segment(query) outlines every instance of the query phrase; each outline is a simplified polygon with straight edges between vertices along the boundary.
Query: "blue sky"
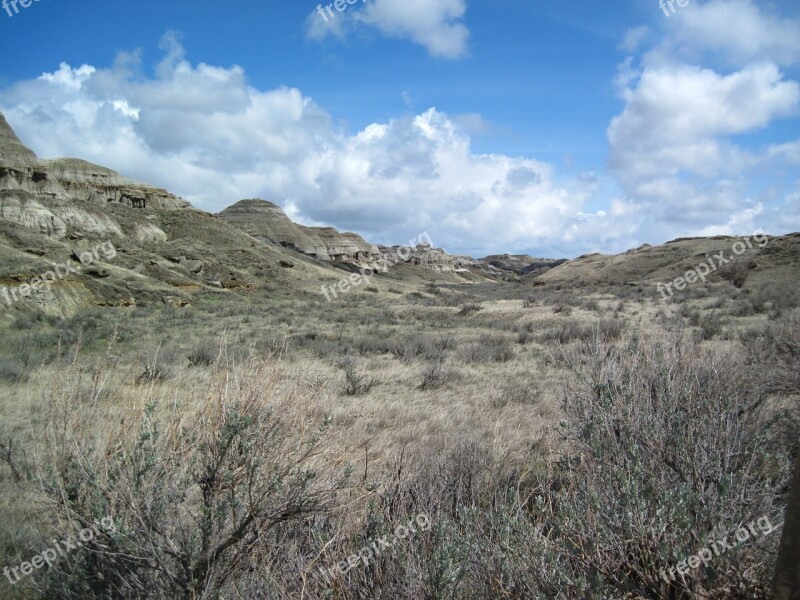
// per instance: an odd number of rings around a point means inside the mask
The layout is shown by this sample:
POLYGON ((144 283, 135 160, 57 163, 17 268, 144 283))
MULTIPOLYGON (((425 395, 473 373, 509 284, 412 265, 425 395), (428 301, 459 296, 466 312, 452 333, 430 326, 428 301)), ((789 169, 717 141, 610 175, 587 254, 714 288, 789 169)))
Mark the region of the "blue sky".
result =
POLYGON ((760 229, 776 234, 800 230, 800 11, 796 2, 757 3, 750 0, 694 0, 667 17, 656 0, 607 3, 437 0, 359 0, 325 22, 312 2, 206 2, 142 1, 134 3, 38 1, 10 16, 0 8, 0 108, 23 141, 42 157, 77 156, 172 190, 202 209, 216 212, 242 198, 261 197, 280 203, 295 220, 356 231, 375 242, 402 243, 426 230, 437 245, 459 253, 525 252, 541 256, 572 256, 593 251, 612 252, 689 235, 748 234, 760 229))

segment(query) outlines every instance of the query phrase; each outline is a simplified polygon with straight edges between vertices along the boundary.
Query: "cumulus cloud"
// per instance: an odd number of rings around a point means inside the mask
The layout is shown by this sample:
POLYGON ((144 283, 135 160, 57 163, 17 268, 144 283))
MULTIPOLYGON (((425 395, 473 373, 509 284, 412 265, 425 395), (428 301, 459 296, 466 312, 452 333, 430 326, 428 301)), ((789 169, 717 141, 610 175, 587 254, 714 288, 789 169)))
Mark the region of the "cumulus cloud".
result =
POLYGON ((794 164, 798 156, 797 140, 786 140, 763 147, 754 144, 742 145, 740 136, 768 130, 779 136, 776 122, 800 115, 800 84, 788 78, 781 68, 800 59, 800 29, 795 21, 783 19, 753 5, 749 0, 715 0, 702 4, 692 4, 672 16, 656 46, 639 57, 630 57, 620 65, 615 83, 624 105, 623 111, 611 120, 607 133, 611 168, 630 199, 649 213, 660 230, 681 235, 704 235, 752 231, 756 225, 781 227, 780 209, 768 193, 757 188, 759 178, 770 180, 770 185, 780 187, 785 164, 794 164), (727 72, 711 65, 728 65, 727 72))
POLYGON ((673 28, 665 46, 671 52, 712 51, 729 63, 742 64, 755 60, 766 60, 783 66, 793 64, 800 60, 800 21, 773 14, 769 9, 757 6, 752 0, 711 0, 705 3, 693 3, 677 12, 668 22, 673 28))
POLYGON ((564 232, 585 219, 581 208, 594 189, 593 179, 559 182, 551 164, 528 158, 474 153, 469 130, 455 117, 431 107, 422 113, 373 124, 351 134, 340 129, 331 115, 297 88, 284 88, 262 91, 250 86, 242 68, 187 63, 176 35, 167 35, 162 46, 165 54, 153 76, 145 75, 138 54, 122 54, 111 68, 61 66, 58 70, 0 91, 0 107, 22 139, 42 157, 77 156, 115 169, 125 174, 169 189, 207 210, 217 211, 244 197, 261 197, 278 202, 293 216, 306 223, 323 223, 361 232, 377 241, 402 242, 428 229, 435 242, 452 250, 486 253, 565 245, 564 232))
POLYGON ((728 141, 729 136, 765 127, 775 119, 792 115, 800 105, 800 84, 785 80, 776 66, 767 64, 751 65, 730 75, 722 75, 712 70, 686 65, 668 65, 646 68, 631 86, 627 86, 620 92, 626 103, 624 112, 612 120, 608 131, 612 164, 628 181, 683 172, 707 177, 738 172, 752 164, 755 157, 728 141))
POLYGON ((308 16, 306 24, 307 36, 317 40, 332 36, 343 39, 351 32, 363 27, 374 29, 386 36, 409 40, 426 48, 433 57, 456 58, 466 55, 470 30, 462 23, 467 9, 465 0, 405 0, 401 3, 394 0, 372 0, 364 5, 363 0, 352 5, 346 3, 344 11, 340 12, 324 3, 308 16))

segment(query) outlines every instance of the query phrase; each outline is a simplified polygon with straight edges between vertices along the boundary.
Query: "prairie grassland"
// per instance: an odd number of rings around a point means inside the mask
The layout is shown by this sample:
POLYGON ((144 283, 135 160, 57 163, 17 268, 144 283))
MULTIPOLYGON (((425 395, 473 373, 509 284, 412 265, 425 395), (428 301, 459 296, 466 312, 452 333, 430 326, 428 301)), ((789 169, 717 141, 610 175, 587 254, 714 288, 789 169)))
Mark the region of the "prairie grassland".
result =
POLYGON ((314 296, 256 298, 201 296, 188 308, 92 310, 65 320, 20 313, 4 333, 6 354, 0 358, 3 525, 0 540, 3 565, 16 566, 95 519, 112 515, 117 529, 12 585, 4 577, 0 593, 7 598, 613 598, 767 597, 780 532, 717 559, 713 567, 667 583, 659 573, 698 551, 700 540, 739 523, 781 511, 798 437, 798 321, 791 298, 755 299, 723 288, 690 294, 679 303, 660 303, 630 289, 544 290, 519 294, 515 286, 427 287, 409 293, 390 285, 351 293, 346 302, 327 303, 314 296), (429 516, 433 527, 329 581, 319 575, 420 513, 429 516))

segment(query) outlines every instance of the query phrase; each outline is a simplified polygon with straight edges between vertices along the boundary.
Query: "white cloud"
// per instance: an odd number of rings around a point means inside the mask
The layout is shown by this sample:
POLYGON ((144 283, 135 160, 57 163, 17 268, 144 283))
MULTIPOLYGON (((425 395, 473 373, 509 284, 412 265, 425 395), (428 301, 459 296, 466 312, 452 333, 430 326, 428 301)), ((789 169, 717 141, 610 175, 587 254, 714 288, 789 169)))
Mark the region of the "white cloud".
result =
MULTIPOLYGON (((261 197, 278 202, 300 221, 335 225, 340 229, 361 231, 376 241, 401 242, 428 229, 435 242, 452 250, 486 253, 521 250, 532 247, 563 247, 572 223, 581 222, 583 204, 595 189, 594 179, 559 183, 550 164, 532 159, 474 152, 468 130, 459 122, 465 119, 430 108, 422 113, 372 124, 350 135, 335 126, 333 117, 298 89, 285 88, 263 91, 248 85, 243 68, 188 64, 175 37, 167 36, 164 45, 165 56, 152 78, 145 75, 136 54, 122 55, 111 69, 61 66, 57 72, 18 83, 0 92, 0 107, 24 142, 43 157, 76 156, 113 168, 127 175, 167 188, 207 210, 218 211, 242 198, 261 197)), ((466 122, 483 123, 479 115, 470 115, 466 122)), ((595 243, 581 239, 575 245, 595 243)))
POLYGON ((351 6, 346 3, 344 11, 339 12, 332 8, 328 11, 324 3, 309 15, 306 22, 307 35, 313 39, 322 39, 329 35, 342 39, 352 31, 361 27, 376 29, 386 36, 410 40, 426 48, 431 55, 446 58, 457 58, 466 55, 470 30, 462 23, 466 12, 466 0, 405 0, 401 3, 394 0, 371 0, 364 4, 363 0, 351 6))
POLYGON ((774 144, 770 146, 767 152, 768 159, 778 159, 792 165, 800 166, 800 140, 781 144, 774 144))
POLYGON ((763 205, 762 198, 776 197, 770 186, 780 187, 786 164, 795 164, 800 153, 796 141, 760 146, 755 142, 742 143, 742 136, 765 132, 780 135, 776 122, 800 116, 800 84, 787 78, 780 65, 788 65, 800 58, 800 29, 796 21, 780 18, 746 0, 712 0, 703 4, 692 3, 664 21, 666 30, 653 48, 639 57, 628 57, 619 67, 615 83, 625 107, 611 122, 608 128, 610 164, 630 202, 635 203, 650 216, 652 239, 682 235, 711 235, 717 233, 745 233, 753 230, 755 221, 778 228, 784 224, 776 207, 763 205), (735 66, 723 73, 719 65, 735 66))
POLYGON ((612 120, 608 131, 612 165, 626 181, 676 174, 682 172, 707 177, 738 172, 752 164, 755 158, 729 141, 728 136, 752 131, 766 126, 775 119, 790 116, 800 108, 800 84, 785 80, 775 65, 757 64, 726 76, 710 70, 686 65, 666 65, 659 67, 646 67, 637 79, 625 78, 627 85, 621 92, 627 106, 622 114, 612 120))
POLYGON ((682 50, 706 50, 716 52, 730 62, 740 64, 755 60, 767 60, 782 65, 794 64, 800 60, 800 21, 772 14, 767 8, 757 6, 750 0, 711 0, 703 4, 694 2, 687 7, 678 11, 668 22, 674 27, 668 46, 671 52, 682 50))

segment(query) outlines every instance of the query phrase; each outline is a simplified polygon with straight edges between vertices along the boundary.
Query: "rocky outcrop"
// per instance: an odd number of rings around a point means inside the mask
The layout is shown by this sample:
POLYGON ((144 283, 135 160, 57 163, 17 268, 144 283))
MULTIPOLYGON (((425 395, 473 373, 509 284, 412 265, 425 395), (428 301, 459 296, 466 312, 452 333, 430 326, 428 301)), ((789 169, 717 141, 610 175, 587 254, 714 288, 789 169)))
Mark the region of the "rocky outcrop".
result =
POLYGON ((53 238, 64 238, 67 230, 65 222, 51 211, 36 200, 33 194, 22 190, 0 190, 0 219, 14 222, 26 228, 53 238))
POLYGON ((135 224, 133 235, 134 239, 138 242, 146 243, 161 242, 166 242, 168 238, 167 234, 161 229, 155 225, 150 223, 135 224))
POLYGON ((191 207, 188 202, 161 189, 123 177, 114 171, 82 160, 67 158, 40 161, 31 150, 24 146, 0 112, 0 190, 14 190, 27 192, 38 200, 73 201, 101 204, 113 202, 140 209, 153 208, 175 210, 191 207))
POLYGON ((218 216, 226 222, 264 243, 279 245, 321 260, 347 262, 364 265, 381 256, 377 246, 368 243, 358 235, 353 233, 341 233, 331 227, 309 227, 293 223, 278 205, 261 199, 245 199, 222 211, 218 216))
POLYGON ((68 158, 42 161, 40 162, 47 167, 47 173, 52 175, 63 188, 70 199, 95 203, 117 203, 138 209, 153 208, 173 210, 191 207, 190 203, 161 189, 120 176, 117 172, 82 160, 68 158))
POLYGON ((78 231, 98 237, 123 236, 122 228, 110 217, 89 207, 68 201, 58 200, 44 200, 47 207, 73 231, 78 231))
POLYGON ((413 246, 379 246, 380 250, 390 264, 402 262, 438 272, 466 272, 478 262, 470 257, 454 255, 450 255, 442 249, 433 247, 427 243, 421 243, 413 246))

